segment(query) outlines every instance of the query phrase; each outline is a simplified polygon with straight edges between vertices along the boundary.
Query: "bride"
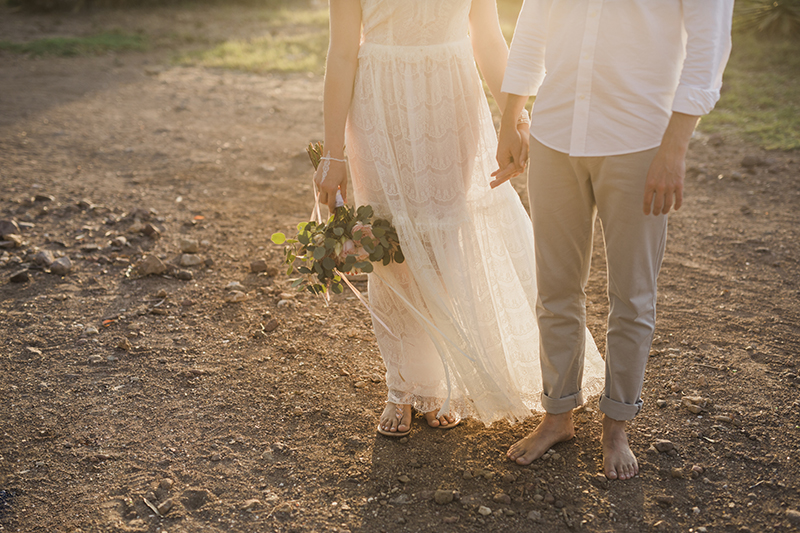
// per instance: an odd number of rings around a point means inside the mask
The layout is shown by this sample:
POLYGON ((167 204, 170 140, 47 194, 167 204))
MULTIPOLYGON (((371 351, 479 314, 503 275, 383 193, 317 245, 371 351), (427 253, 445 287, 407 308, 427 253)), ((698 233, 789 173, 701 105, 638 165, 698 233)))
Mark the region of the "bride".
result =
MULTIPOLYGON (((496 0, 330 0, 330 40, 324 90, 324 146, 328 151, 315 177, 321 202, 334 209, 338 191, 346 198, 347 168, 350 164, 356 205, 371 204, 377 217, 390 219, 397 230, 406 260, 403 264, 375 265, 368 289, 373 325, 385 366, 388 397, 376 431, 389 437, 409 434, 415 408, 432 428, 453 428, 463 417, 474 417, 488 425, 497 420, 520 421, 540 407, 541 383, 535 310, 536 294, 533 234, 529 218, 510 183, 491 190, 489 184, 495 164, 496 132, 476 64, 502 110, 506 97, 500 91, 508 50, 498 22, 496 0)), ((604 372, 603 363, 588 330, 585 336, 585 396, 601 391, 604 372)), ((526 112, 518 120, 523 139, 528 139, 526 112)))

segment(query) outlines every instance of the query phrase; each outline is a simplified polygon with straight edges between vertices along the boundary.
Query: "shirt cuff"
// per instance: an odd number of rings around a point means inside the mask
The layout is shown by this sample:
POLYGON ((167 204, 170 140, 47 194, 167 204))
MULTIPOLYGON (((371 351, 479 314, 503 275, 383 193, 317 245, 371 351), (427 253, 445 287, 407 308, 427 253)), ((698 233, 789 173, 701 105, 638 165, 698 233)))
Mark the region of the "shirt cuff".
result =
POLYGON ((544 79, 545 74, 544 72, 532 74, 517 72, 507 68, 504 78, 501 90, 505 93, 526 96, 535 96, 544 79))
POLYGON ((714 107, 720 97, 720 93, 719 89, 703 89, 695 87, 685 86, 678 86, 673 101, 672 111, 697 116, 708 114, 714 107))

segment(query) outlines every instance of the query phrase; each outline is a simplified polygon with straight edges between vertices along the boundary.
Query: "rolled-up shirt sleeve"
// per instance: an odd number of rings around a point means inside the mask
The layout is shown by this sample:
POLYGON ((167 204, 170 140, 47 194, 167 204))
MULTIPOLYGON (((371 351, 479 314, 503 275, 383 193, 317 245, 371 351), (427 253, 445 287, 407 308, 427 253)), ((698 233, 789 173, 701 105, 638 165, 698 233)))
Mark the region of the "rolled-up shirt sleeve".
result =
POLYGON ((535 96, 545 77, 545 54, 549 13, 552 0, 524 0, 520 13, 510 49, 508 62, 501 91, 510 94, 535 96))
POLYGON ((705 115, 711 111, 719 99, 723 72, 729 58, 731 49, 731 28, 734 0, 682 0, 684 24, 687 33, 686 54, 678 86, 673 101, 672 111, 692 115, 705 115))

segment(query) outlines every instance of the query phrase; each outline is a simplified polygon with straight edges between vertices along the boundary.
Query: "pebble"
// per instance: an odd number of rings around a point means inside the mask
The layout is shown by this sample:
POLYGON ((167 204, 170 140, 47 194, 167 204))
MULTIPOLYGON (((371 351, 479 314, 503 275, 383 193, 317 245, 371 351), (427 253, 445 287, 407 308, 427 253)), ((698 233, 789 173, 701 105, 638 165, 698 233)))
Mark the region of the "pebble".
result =
POLYGON ((174 483, 174 481, 170 478, 165 478, 160 481, 159 486, 162 490, 168 491, 169 490, 173 487, 174 483))
POLYGON ((179 263, 181 267, 185 268, 198 266, 204 264, 204 260, 200 257, 196 255, 192 254, 187 254, 185 253, 181 255, 179 263))
POLYGON ((303 411, 301 407, 295 407, 295 409, 293 411, 293 415, 296 416, 301 416, 303 413, 303 411))
POLYGON ((714 420, 718 422, 730 423, 734 420, 730 417, 725 415, 717 415, 713 417, 714 420))
POLYGON ((759 165, 763 164, 761 158, 755 155, 747 155, 741 160, 741 165, 746 168, 752 168, 759 165))
POLYGON ((119 247, 123 247, 127 245, 127 238, 123 236, 118 236, 114 238, 113 238, 111 242, 113 246, 119 247))
POLYGON ((266 261, 262 259, 258 260, 250 262, 250 269, 252 273, 259 273, 266 272, 268 268, 266 261))
POLYGON ((68 256, 63 256, 56 260, 50 265, 50 269, 51 273, 60 276, 64 276, 70 272, 72 268, 72 264, 68 256))
POLYGON ((672 468, 671 471, 671 477, 675 479, 680 479, 684 477, 684 474, 681 468, 672 468))
POLYGON ((7 236, 12 235, 18 235, 21 233, 19 225, 13 220, 6 219, 2 219, 0 222, 0 236, 4 241, 7 236))
POLYGON ((434 500, 438 505, 443 505, 451 503, 454 499, 454 494, 452 490, 448 490, 438 489, 434 494, 434 500))
POLYGON ((389 500, 389 503, 395 505, 403 505, 411 503, 411 501, 410 497, 406 494, 401 494, 396 497, 392 499, 389 500))
POLYGON ((530 520, 536 521, 537 522, 541 520, 542 516, 540 512, 538 511, 533 510, 528 513, 527 518, 530 520))
POLYGON ((506 472, 502 477, 503 482, 508 483, 513 483, 517 480, 516 476, 512 473, 510 472, 506 472))
POLYGON ((177 271, 176 275, 177 279, 184 281, 189 281, 193 280, 194 276, 193 272, 192 272, 188 270, 181 269, 177 271))
POLYGON ((667 400, 659 399, 656 403, 659 408, 666 408, 668 404, 667 400))
POLYGON ((800 511, 792 509, 786 510, 787 519, 796 526, 800 526, 800 511))
POLYGON ((510 505, 511 503, 511 498, 509 495, 502 493, 498 493, 493 496, 493 502, 505 505, 510 505))
POLYGON ((555 498, 552 494, 548 493, 546 493, 543 498, 543 501, 548 504, 554 504, 555 502, 555 498))
POLYGON ((15 273, 10 276, 9 281, 13 283, 24 283, 30 281, 31 277, 29 270, 25 269, 15 273))
POLYGON ((155 241, 161 237, 161 231, 156 227, 152 224, 148 223, 143 228, 141 231, 146 235, 155 241))
POLYGON ((270 320, 263 326, 263 331, 268 333, 273 331, 278 328, 279 324, 278 320, 274 318, 270 320))
POLYGON ((195 254, 199 252, 199 241, 192 239, 180 239, 180 248, 182 253, 187 254, 195 254))
POLYGON ((669 507, 673 504, 674 500, 674 496, 668 495, 658 495, 654 498, 657 504, 663 507, 669 507))
POLYGON ((55 261, 55 259, 51 251, 47 250, 44 250, 39 252, 34 255, 33 260, 36 264, 48 267, 55 261))
POLYGON ((258 499, 251 499, 244 501, 240 508, 243 511, 252 511, 257 509, 261 505, 261 501, 258 499))
POLYGON ((91 364, 100 364, 104 362, 104 358, 102 356, 96 355, 93 355, 89 356, 88 361, 91 364))
POLYGON ((230 282, 226 285, 225 290, 232 291, 234 290, 243 291, 245 290, 245 288, 240 282, 236 281, 231 281, 233 282, 230 282))
POLYGON ((4 240, 0 241, 0 248, 4 248, 8 249, 21 247, 23 244, 22 236, 14 234, 4 236, 4 240))
POLYGON ((398 481, 405 484, 406 483, 410 482, 410 478, 406 475, 401 475, 398 477, 398 481))
POLYGON ((245 293, 241 291, 236 290, 228 293, 225 297, 225 301, 229 303, 239 303, 244 301, 248 298, 245 293))
POLYGON ((473 473, 470 469, 465 469, 462 475, 462 478, 466 480, 469 480, 474 478, 475 477, 473 473))
POLYGON ((88 326, 83 332, 83 334, 88 336, 93 335, 98 335, 99 333, 99 329, 93 326, 88 326))
POLYGON ((452 516, 450 517, 446 517, 443 519, 443 523, 448 524, 454 524, 458 522, 460 517, 456 516, 452 516))
POLYGON ((674 449, 674 445, 671 441, 667 440, 657 440, 653 445, 658 452, 663 453, 668 452, 674 449))
POLYGON ((158 512, 163 516, 170 512, 173 508, 174 504, 172 499, 168 499, 163 502, 157 506, 158 512))
POLYGON ((164 273, 167 269, 166 265, 157 257, 154 255, 147 255, 134 266, 134 271, 140 276, 159 275, 164 273))
POLYGON ((110 355, 105 359, 109 362, 113 363, 119 361, 119 359, 117 356, 113 355, 110 355))
POLYGON ((492 514, 492 513, 491 509, 485 506, 480 506, 478 509, 478 513, 482 515, 483 516, 487 516, 492 514))

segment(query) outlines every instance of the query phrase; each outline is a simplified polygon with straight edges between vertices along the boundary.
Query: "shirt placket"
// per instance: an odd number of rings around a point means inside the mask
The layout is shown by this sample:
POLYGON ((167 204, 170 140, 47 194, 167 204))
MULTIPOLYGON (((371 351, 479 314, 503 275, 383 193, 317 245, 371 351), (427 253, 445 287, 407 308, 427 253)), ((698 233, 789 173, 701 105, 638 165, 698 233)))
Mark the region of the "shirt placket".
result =
POLYGON ((599 31, 600 15, 604 0, 588 0, 585 30, 578 60, 576 90, 573 111, 573 117, 569 153, 573 155, 580 156, 586 153, 586 146, 591 97, 593 67, 599 31))

